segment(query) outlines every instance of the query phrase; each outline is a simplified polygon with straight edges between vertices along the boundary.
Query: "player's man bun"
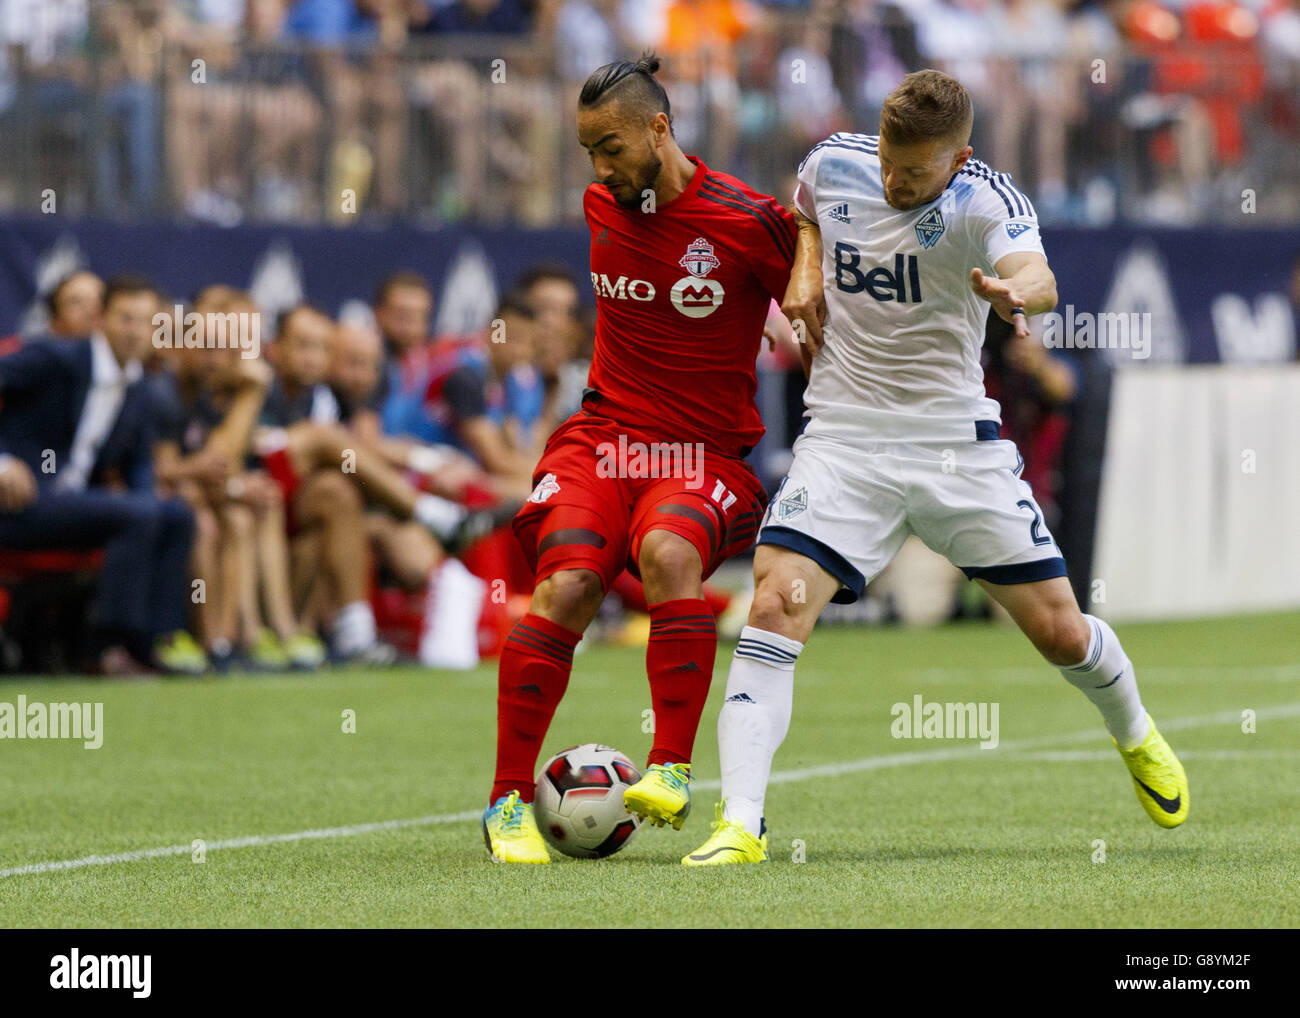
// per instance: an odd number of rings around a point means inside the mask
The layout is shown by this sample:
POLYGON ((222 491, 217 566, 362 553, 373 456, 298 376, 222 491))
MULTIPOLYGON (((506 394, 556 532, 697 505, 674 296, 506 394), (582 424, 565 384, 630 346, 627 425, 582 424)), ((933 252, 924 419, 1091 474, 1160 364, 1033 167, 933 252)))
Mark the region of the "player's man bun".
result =
POLYGON ((660 59, 652 52, 644 52, 637 61, 615 61, 602 66, 592 73, 583 85, 579 98, 579 108, 590 108, 615 98, 629 109, 639 111, 647 121, 661 112, 667 115, 671 128, 672 118, 670 104, 665 91, 655 76, 661 65, 660 59))
POLYGON ((969 93, 959 81, 938 70, 927 69, 908 74, 894 91, 885 98, 880 119, 880 134, 889 144, 906 145, 951 138, 963 145, 968 141, 973 120, 973 106, 969 93))

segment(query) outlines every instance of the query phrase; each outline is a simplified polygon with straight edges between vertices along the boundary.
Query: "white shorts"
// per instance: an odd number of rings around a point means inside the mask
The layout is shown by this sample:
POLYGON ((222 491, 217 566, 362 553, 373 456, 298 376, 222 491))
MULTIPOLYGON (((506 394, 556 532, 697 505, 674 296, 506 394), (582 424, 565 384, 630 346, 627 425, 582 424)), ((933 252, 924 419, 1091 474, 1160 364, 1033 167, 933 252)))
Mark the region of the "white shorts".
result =
POLYGON ((785 547, 814 560, 841 583, 835 603, 854 603, 865 587, 890 562, 911 533, 970 577, 1002 585, 1030 582, 1066 575, 1066 565, 1027 483, 1019 477, 1024 463, 1010 440, 982 440, 954 443, 846 442, 840 438, 805 434, 795 443, 793 464, 768 506, 757 543, 785 547))

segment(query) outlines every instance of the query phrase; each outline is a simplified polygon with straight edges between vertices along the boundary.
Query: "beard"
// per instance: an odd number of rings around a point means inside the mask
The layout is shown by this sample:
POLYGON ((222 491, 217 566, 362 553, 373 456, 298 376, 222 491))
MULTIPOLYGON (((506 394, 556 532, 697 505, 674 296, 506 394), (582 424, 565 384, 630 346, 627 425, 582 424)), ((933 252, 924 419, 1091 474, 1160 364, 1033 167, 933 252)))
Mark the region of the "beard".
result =
POLYGON ((937 190, 932 194, 925 196, 911 196, 905 199, 897 198, 890 191, 884 190, 885 200, 889 206, 900 211, 909 211, 920 207, 933 201, 939 197, 946 188, 946 185, 937 190))
POLYGON ((612 186, 608 184, 604 185, 618 204, 625 209, 637 209, 644 199, 645 192, 651 190, 662 169, 662 161, 651 151, 646 162, 639 167, 635 179, 625 182, 619 182, 612 186))

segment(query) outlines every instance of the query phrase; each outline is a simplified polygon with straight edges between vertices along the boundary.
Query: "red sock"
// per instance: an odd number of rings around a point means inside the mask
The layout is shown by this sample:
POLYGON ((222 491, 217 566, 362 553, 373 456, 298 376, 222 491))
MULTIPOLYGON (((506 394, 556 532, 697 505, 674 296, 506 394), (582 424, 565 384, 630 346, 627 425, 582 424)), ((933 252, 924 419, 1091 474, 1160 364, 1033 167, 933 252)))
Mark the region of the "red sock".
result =
POLYGON ((705 599, 680 599, 650 606, 651 628, 647 653, 647 666, 655 725, 654 741, 648 760, 649 765, 690 761, 694 741, 710 685, 717 645, 716 623, 705 599))
POLYGON ((530 612, 515 625, 507 638, 501 655, 498 685, 498 729, 496 771, 489 804, 517 789, 523 802, 532 802, 535 790, 534 779, 537 758, 554 713, 567 687, 572 664, 573 649, 582 636, 530 612))

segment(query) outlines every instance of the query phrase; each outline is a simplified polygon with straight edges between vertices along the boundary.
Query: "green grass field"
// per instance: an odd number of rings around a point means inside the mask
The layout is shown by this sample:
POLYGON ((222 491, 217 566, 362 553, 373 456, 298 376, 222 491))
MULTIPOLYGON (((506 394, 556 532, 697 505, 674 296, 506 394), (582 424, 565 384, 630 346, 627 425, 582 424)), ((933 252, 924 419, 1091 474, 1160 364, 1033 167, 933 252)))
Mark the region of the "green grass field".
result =
MULTIPOLYGON (((104 703, 104 745, 94 752, 68 741, 0 741, 0 926, 305 926, 1061 926, 1110 927, 1296 926, 1300 919, 1300 614, 1119 628, 1151 712, 1185 763, 1193 792, 1189 820, 1180 830, 1163 831, 1148 821, 1092 707, 1007 627, 971 624, 931 631, 822 629, 815 634, 798 668, 794 719, 767 802, 773 862, 765 866, 686 871, 677 860, 706 837, 717 792, 715 728, 731 647, 723 644, 698 744, 696 810, 681 833, 646 827, 624 852, 598 863, 559 858, 547 868, 492 866, 475 818, 490 783, 494 736, 495 666, 464 675, 406 670, 297 677, 118 683, 28 680, 0 681, 0 702, 94 700, 104 703), (890 706, 920 693, 926 701, 997 701, 1001 746, 982 751, 972 741, 896 740, 890 735, 890 706), (1256 711, 1256 734, 1242 733, 1241 712, 1256 711), (344 710, 355 710, 356 734, 342 732, 344 710), (194 862, 194 839, 206 841, 205 861, 194 862), (96 855, 97 864, 51 867, 96 855)), ((594 648, 580 655, 545 751, 592 740, 615 745, 641 763, 651 738, 640 731, 648 696, 640 651, 594 648)))

